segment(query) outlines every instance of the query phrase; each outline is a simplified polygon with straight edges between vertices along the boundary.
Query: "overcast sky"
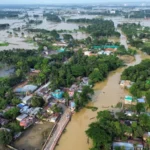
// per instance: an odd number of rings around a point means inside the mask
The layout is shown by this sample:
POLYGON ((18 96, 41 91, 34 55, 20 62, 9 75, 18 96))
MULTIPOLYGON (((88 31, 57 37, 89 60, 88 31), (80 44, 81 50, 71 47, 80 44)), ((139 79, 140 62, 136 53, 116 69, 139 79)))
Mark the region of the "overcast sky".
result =
POLYGON ((0 4, 47 4, 58 3, 62 3, 60 4, 65 3, 93 3, 108 2, 140 2, 142 3, 146 1, 148 2, 150 0, 104 0, 106 1, 102 0, 0 0, 0 4))

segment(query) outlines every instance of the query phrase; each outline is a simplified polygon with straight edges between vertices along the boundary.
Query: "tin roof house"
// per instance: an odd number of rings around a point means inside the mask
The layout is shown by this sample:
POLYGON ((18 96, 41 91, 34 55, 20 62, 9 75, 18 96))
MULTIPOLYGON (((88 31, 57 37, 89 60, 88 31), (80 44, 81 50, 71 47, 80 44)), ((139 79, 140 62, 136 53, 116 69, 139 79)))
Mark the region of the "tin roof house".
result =
POLYGON ((55 90, 55 92, 52 92, 52 96, 56 99, 61 99, 63 96, 64 92, 59 89, 55 90))
POLYGON ((20 126, 24 127, 24 129, 28 128, 30 126, 35 122, 35 118, 30 116, 31 117, 27 117, 23 119, 20 123, 20 126))
POLYGON ((125 96, 124 101, 125 104, 131 104, 133 100, 132 96, 125 96))

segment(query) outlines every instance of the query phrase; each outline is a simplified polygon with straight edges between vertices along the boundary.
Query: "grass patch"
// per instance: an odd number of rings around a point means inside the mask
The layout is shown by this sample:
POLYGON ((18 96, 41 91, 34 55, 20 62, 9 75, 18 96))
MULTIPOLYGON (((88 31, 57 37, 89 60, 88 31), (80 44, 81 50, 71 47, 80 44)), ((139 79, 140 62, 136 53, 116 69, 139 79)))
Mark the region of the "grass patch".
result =
POLYGON ((116 105, 116 108, 122 108, 122 102, 118 102, 116 105))
POLYGON ((91 109, 93 111, 97 111, 99 109, 97 107, 87 106, 84 108, 91 109))
POLYGON ((0 43, 0 46, 8 46, 10 44, 7 42, 3 42, 5 43, 0 43))

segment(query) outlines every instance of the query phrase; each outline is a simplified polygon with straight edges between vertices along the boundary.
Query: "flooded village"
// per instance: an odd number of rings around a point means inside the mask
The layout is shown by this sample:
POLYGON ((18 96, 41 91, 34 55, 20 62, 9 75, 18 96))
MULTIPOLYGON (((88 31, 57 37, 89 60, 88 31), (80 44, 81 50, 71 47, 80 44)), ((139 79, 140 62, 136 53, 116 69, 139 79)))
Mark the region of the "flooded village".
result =
POLYGON ((149 65, 150 24, 149 17, 137 17, 128 17, 137 12, 149 11, 149 7, 131 9, 124 7, 98 7, 93 6, 89 8, 85 6, 43 6, 24 6, 13 8, 2 7, 0 11, 0 132, 0 136, 3 140, 0 144, 0 150, 10 149, 23 150, 87 150, 94 146, 95 150, 102 149, 110 149, 114 150, 119 147, 141 150, 149 146, 148 140, 150 136, 149 126, 144 124, 149 124, 145 120, 141 123, 139 118, 143 115, 149 116, 149 101, 148 97, 150 78, 148 70, 144 65, 149 65), (125 131, 122 139, 122 132, 117 134, 108 145, 96 144, 96 140, 91 138, 95 132, 88 132, 93 129, 89 125, 100 120, 97 116, 99 112, 104 112, 109 113, 105 116, 113 115, 110 120, 115 121, 116 133, 119 129, 125 131), (142 130, 140 134, 136 134, 130 129, 138 127, 142 130), (137 69, 131 68, 138 65, 143 74, 138 73, 137 69), (144 86, 139 89, 137 88, 140 84, 144 86), (135 72, 137 76, 132 78, 135 72), (136 91, 132 87, 137 87, 136 91), (111 145, 109 148, 106 146, 111 145), (117 128, 117 122, 119 127, 117 128))

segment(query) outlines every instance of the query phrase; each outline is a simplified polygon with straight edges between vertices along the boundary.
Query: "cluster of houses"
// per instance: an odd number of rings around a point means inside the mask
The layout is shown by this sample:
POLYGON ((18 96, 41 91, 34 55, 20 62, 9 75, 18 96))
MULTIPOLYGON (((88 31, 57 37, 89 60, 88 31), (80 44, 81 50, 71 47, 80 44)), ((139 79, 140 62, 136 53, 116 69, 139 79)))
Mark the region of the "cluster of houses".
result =
POLYGON ((54 123, 58 121, 61 116, 61 113, 59 112, 54 112, 53 110, 54 106, 59 107, 61 107, 63 105, 66 110, 67 107, 63 104, 66 104, 66 99, 65 101, 64 94, 66 92, 67 92, 69 97, 69 101, 67 101, 68 104, 67 105, 71 112, 74 112, 75 108, 75 103, 73 99, 75 92, 82 92, 82 87, 86 85, 89 85, 89 81, 88 77, 78 79, 80 80, 80 84, 78 84, 74 83, 70 88, 63 88, 53 91, 49 88, 50 82, 47 83, 39 87, 35 85, 30 84, 29 85, 27 81, 15 87, 13 91, 16 95, 21 101, 22 102, 15 106, 7 106, 0 115, 0 127, 2 127, 7 124, 8 124, 10 120, 5 119, 3 115, 4 113, 13 108, 18 108, 20 113, 16 118, 16 119, 19 123, 20 126, 24 128, 22 129, 26 129, 32 125, 37 122, 39 122, 39 119, 43 119, 41 120, 46 121, 54 123), (31 103, 32 101, 32 99, 35 95, 38 96, 42 97, 45 102, 45 103, 44 107, 32 107, 31 103))
MULTIPOLYGON (((146 132, 145 134, 144 132, 142 139, 137 139, 139 138, 128 140, 127 142, 123 141, 121 141, 113 142, 112 147, 113 150, 117 149, 122 148, 126 150, 144 150, 144 147, 148 137, 149 139, 150 137, 150 132, 146 132)), ((136 103, 141 103, 145 104, 146 102, 146 101, 145 97, 138 98, 134 98, 134 97, 130 95, 126 95, 123 100, 125 106, 134 105, 138 104, 136 103)), ((119 84, 120 84, 121 88, 129 89, 132 85, 134 83, 128 80, 121 80, 119 84)), ((127 117, 131 117, 135 115, 138 116, 138 114, 137 113, 127 109, 127 110, 124 111, 124 113, 127 117)), ((138 121, 134 121, 129 119, 127 120, 121 120, 119 121, 123 124, 127 124, 125 125, 130 126, 133 125, 131 124, 138 121)), ((129 133, 127 132, 123 135, 130 137, 134 136, 131 134, 133 133, 129 133)), ((143 112, 143 113, 148 115, 149 117, 150 115, 148 112, 147 112, 143 112)))
POLYGON ((91 52, 93 51, 86 51, 85 50, 84 55, 88 56, 92 56, 103 55, 108 55, 106 56, 111 55, 115 54, 113 53, 116 52, 117 48, 107 48, 103 50, 100 50, 96 53, 91 52))

